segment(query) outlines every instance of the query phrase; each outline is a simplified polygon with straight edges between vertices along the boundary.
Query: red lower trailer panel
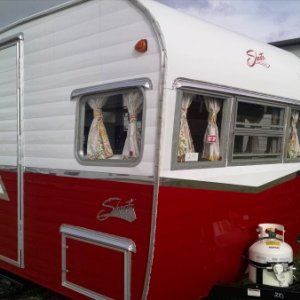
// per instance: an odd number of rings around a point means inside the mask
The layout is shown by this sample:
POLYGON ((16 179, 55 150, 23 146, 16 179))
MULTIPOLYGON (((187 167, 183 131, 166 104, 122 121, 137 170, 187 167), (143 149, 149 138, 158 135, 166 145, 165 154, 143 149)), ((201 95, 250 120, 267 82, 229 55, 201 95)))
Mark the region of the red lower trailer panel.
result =
MULTIPOLYGON (((153 186, 149 184, 138 184, 64 177, 26 173, 24 179, 24 269, 17 268, 0 260, 0 267, 22 276, 74 299, 87 299, 91 295, 101 295, 115 299, 124 299, 124 295, 129 279, 131 299, 141 299, 144 285, 148 256, 151 223, 153 186)), ((2 179, 8 187, 13 179, 11 174, 1 174, 2 179)), ((6 218, 15 225, 15 215, 8 212, 6 218)), ((11 248, 6 248, 1 235, 1 245, 8 254, 11 248)), ((17 192, 8 188, 9 193, 12 197, 17 192)))
POLYGON ((213 285, 218 282, 225 283, 233 282, 242 278, 245 274, 247 267, 247 251, 251 244, 258 239, 256 230, 258 223, 273 223, 284 224, 286 231, 285 241, 293 247, 294 255, 299 254, 299 245, 296 240, 300 233, 300 195, 299 190, 300 178, 299 176, 291 180, 268 188, 260 192, 243 190, 243 192, 198 189, 192 188, 181 188, 166 186, 162 186, 159 191, 158 211, 156 229, 154 262, 151 275, 149 299, 205 299, 213 285))
MULTIPOLYGON (((243 276, 247 266, 247 250, 256 239, 257 224, 265 222, 284 224, 287 232, 286 239, 297 255, 298 249, 296 240, 300 230, 300 222, 298 216, 300 205, 298 187, 300 183, 299 176, 256 193, 248 191, 213 190, 165 186, 160 186, 157 210, 156 223, 151 225, 153 206, 153 185, 149 184, 126 183, 91 179, 85 179, 25 173, 24 185, 24 270, 1 260, 0 267, 29 279, 74 299, 142 299, 145 281, 148 277, 150 281, 147 299, 203 299, 216 282, 227 283, 237 280, 243 276), (153 263, 147 273, 152 225, 156 228, 154 242, 153 263)), ((1 178, 12 198, 15 192, 9 187, 14 178, 12 174, 1 173, 1 178)), ((15 214, 5 216, 13 222, 15 214)), ((7 249, 2 239, 2 250, 7 249)))
POLYGON ((1 191, 4 193, 0 193, 0 238, 0 258, 13 264, 18 264, 18 207, 17 184, 17 172, 0 172, 0 179, 1 191))

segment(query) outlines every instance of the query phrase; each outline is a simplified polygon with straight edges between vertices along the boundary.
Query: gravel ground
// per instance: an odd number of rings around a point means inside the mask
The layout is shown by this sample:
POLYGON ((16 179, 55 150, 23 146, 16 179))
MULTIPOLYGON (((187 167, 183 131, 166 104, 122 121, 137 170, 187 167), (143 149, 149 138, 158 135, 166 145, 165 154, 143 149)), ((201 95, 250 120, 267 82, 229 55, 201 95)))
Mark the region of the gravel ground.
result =
POLYGON ((0 300, 68 300, 68 298, 64 297, 49 290, 34 284, 30 282, 16 277, 12 275, 6 273, 0 272, 0 300))
POLYGON ((24 290, 23 292, 17 294, 17 295, 9 297, 3 299, 12 300, 64 300, 68 299, 64 297, 46 289, 39 287, 35 286, 24 290))
POLYGON ((20 293, 16 295, 4 298, 0 298, 0 299, 13 300, 64 300, 68 299, 64 297, 46 289, 39 287, 33 287, 28 289, 27 289, 20 293))

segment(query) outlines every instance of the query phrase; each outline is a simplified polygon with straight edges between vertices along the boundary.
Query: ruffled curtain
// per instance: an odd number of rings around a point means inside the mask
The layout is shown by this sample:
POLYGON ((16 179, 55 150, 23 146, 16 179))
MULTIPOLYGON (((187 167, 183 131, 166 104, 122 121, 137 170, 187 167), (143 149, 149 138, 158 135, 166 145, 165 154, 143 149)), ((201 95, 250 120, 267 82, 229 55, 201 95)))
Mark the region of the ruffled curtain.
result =
POLYGON ((217 120, 217 115, 220 110, 221 106, 221 102, 218 100, 212 97, 208 97, 204 96, 205 105, 208 112, 208 123, 205 134, 204 135, 203 145, 202 158, 206 159, 210 161, 216 161, 220 159, 219 130, 218 131, 217 120))
POLYGON ((185 161, 185 154, 188 153, 195 152, 192 138, 187 120, 187 113, 188 109, 192 102, 192 99, 193 95, 184 93, 186 94, 183 94, 181 108, 180 122, 179 141, 177 157, 178 162, 182 162, 185 161))
POLYGON ((140 138, 139 133, 137 129, 137 115, 142 111, 143 97, 141 91, 132 91, 134 92, 127 93, 123 95, 124 102, 128 109, 128 122, 129 120, 128 127, 127 136, 125 142, 122 154, 123 159, 134 159, 138 157, 140 152, 140 138))
POLYGON ((107 96, 96 96, 89 99, 88 102, 89 106, 93 109, 93 113, 94 117, 89 131, 87 145, 87 155, 88 159, 94 160, 101 159, 106 159, 112 156, 113 152, 110 144, 105 126, 103 120, 103 116, 102 109, 107 100, 107 96))
POLYGON ((291 123, 289 132, 288 151, 287 149, 288 157, 291 158, 295 158, 299 156, 300 154, 300 150, 299 139, 297 129, 297 125, 299 117, 299 111, 293 110, 292 109, 291 118, 291 123))

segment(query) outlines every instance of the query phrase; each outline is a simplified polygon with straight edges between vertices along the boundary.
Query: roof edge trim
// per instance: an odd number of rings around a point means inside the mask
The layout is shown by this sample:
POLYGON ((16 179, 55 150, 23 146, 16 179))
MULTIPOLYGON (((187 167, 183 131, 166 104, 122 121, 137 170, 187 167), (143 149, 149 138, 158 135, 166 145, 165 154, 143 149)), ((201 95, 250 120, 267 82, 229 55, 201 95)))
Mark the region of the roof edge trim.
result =
POLYGON ((0 34, 26 23, 52 14, 80 4, 86 2, 91 1, 89 0, 71 0, 67 2, 50 8, 34 14, 32 15, 16 21, 8 25, 1 28, 0 29, 0 34))

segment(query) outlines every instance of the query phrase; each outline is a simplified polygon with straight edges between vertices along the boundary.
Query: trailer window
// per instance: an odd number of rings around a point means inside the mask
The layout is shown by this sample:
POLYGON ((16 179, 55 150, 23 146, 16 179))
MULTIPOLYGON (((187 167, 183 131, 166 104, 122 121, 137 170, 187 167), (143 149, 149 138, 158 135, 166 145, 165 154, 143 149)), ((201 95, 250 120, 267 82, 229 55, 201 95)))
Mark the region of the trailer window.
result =
POLYGON ((291 110, 288 129, 287 146, 287 158, 290 159, 299 159, 300 157, 300 142, 299 144, 300 128, 299 116, 300 110, 298 109, 291 109, 291 110))
POLYGON ((224 160, 224 148, 223 133, 225 124, 224 113, 227 99, 219 96, 204 94, 198 94, 190 92, 181 92, 179 95, 179 101, 175 127, 178 126, 174 138, 177 147, 175 147, 176 151, 173 155, 175 156, 175 167, 195 167, 206 164, 209 165, 223 164, 224 160))
POLYGON ((261 103, 252 103, 242 99, 238 99, 237 104, 233 146, 233 153, 232 158, 233 162, 241 162, 245 161, 258 162, 272 160, 280 160, 282 155, 282 149, 284 130, 284 124, 285 108, 282 106, 278 106, 261 103))
POLYGON ((120 91, 83 96, 79 102, 79 134, 77 145, 78 149, 77 153, 81 161, 89 163, 97 162, 109 162, 114 161, 133 162, 139 160, 141 149, 142 126, 143 106, 143 94, 141 90, 137 89, 129 89, 120 91))

